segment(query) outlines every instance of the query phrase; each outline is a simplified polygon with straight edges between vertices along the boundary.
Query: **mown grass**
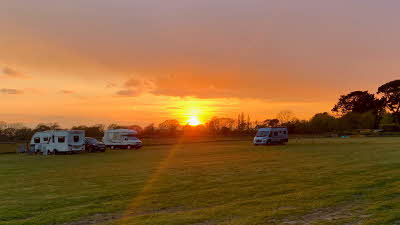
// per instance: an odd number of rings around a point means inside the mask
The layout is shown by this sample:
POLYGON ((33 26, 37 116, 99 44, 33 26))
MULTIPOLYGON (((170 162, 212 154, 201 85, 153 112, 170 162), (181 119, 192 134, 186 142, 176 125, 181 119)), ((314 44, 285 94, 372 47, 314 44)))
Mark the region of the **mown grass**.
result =
POLYGON ((48 156, 14 154, 0 155, 0 224, 87 224, 91 222, 98 224, 244 224, 396 224, 400 222, 400 138, 357 138, 353 139, 295 139, 285 146, 252 146, 250 142, 246 141, 182 144, 146 147, 138 151, 112 151, 104 153, 48 156))
POLYGON ((11 143, 0 143, 0 154, 12 153, 16 153, 17 147, 18 147, 17 144, 11 143))
POLYGON ((173 137, 167 138, 169 137, 157 138, 152 137, 150 138, 140 138, 140 139, 143 143, 145 146, 164 145, 169 145, 174 144, 178 142, 182 144, 201 143, 223 142, 236 141, 247 141, 253 138, 250 136, 214 136, 193 136, 195 137, 188 136, 184 136, 182 137, 173 137))

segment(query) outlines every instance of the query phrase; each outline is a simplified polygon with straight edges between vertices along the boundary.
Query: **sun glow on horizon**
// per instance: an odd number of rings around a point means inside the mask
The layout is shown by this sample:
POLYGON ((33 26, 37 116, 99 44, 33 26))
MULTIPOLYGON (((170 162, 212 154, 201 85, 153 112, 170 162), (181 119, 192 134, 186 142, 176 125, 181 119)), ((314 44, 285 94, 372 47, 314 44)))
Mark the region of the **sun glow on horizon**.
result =
POLYGON ((191 126, 197 126, 201 124, 202 124, 200 120, 199 120, 197 116, 192 116, 188 119, 190 120, 187 120, 187 124, 191 126))
POLYGON ((183 98, 175 99, 178 100, 174 102, 170 102, 168 109, 173 118, 177 118, 177 119, 182 126, 187 126, 185 125, 194 126, 198 126, 206 123, 210 119, 214 116, 216 111, 220 111, 219 105, 221 105, 221 100, 201 99, 190 97, 182 99, 183 98))

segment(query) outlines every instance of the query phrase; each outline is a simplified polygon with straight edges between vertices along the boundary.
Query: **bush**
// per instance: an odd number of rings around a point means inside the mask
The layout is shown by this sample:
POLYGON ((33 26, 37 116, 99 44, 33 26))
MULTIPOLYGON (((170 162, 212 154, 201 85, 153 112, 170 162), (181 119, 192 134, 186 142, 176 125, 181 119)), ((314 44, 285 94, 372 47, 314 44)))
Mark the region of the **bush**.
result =
POLYGON ((386 132, 395 132, 400 131, 400 125, 398 124, 384 124, 382 127, 382 129, 386 132))

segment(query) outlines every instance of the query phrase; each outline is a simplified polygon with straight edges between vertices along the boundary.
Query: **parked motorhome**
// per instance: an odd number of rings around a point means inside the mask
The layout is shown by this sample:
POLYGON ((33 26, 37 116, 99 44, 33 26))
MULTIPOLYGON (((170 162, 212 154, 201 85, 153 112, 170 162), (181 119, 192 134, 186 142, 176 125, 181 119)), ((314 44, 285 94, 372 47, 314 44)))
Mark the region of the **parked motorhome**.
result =
POLYGON ((30 143, 30 151, 35 153, 42 152, 46 151, 51 137, 50 131, 45 131, 41 132, 36 132, 32 137, 30 143))
POLYGON ((136 137, 137 133, 135 130, 125 129, 115 129, 113 130, 107 130, 105 131, 103 139, 103 143, 108 147, 112 149, 122 148, 127 149, 138 149, 142 147, 142 141, 141 141, 136 137))
POLYGON ((51 154, 61 152, 80 152, 85 150, 85 132, 80 130, 56 130, 52 131, 37 132, 32 136, 30 144, 30 148, 31 152, 41 152, 45 154, 51 154))
POLYGON ((254 145, 259 145, 278 144, 283 144, 288 142, 288 131, 286 127, 271 127, 269 128, 260 128, 255 136, 253 141, 254 145))

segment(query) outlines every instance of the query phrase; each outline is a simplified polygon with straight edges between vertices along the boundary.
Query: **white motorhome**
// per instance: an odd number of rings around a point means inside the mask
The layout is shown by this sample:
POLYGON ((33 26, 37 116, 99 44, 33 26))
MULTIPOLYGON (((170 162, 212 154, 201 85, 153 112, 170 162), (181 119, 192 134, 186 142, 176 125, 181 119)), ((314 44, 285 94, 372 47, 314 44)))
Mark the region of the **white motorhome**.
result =
POLYGON ((275 143, 276 144, 284 144, 288 142, 288 131, 286 127, 272 127, 268 128, 260 128, 255 136, 253 141, 254 145, 267 145, 275 143))
POLYGON ((54 154, 60 152, 80 152, 85 150, 85 132, 80 130, 56 130, 52 131, 48 131, 38 132, 33 135, 31 139, 30 146, 30 152, 41 152, 44 154, 54 154))
POLYGON ((107 130, 105 131, 103 139, 103 143, 108 147, 112 149, 122 148, 129 149, 138 149, 142 147, 142 141, 141 141, 136 137, 137 133, 135 130, 125 129, 115 129, 113 130, 107 130))

